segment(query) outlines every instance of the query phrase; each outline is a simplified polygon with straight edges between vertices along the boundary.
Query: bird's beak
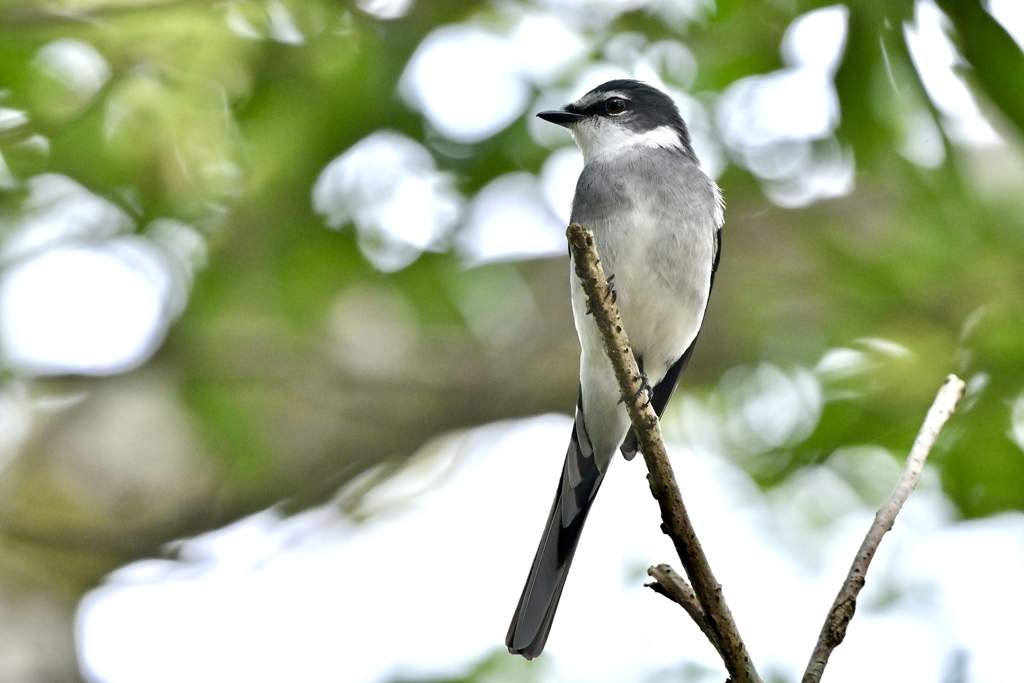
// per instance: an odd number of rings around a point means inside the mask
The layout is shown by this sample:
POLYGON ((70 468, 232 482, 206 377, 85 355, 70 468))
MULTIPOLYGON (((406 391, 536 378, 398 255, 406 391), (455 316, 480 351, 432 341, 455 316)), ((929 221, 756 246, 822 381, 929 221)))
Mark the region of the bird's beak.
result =
POLYGON ((539 112, 537 115, 541 119, 564 127, 568 127, 584 119, 585 115, 562 110, 551 110, 539 112))

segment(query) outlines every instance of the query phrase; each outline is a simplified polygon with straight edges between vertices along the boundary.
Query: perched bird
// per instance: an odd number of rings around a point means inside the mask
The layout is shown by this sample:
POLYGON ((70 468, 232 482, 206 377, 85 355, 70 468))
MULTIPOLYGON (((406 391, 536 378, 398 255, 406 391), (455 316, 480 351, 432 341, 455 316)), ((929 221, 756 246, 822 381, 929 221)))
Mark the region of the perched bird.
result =
MULTIPOLYGON (((570 219, 592 230, 605 272, 614 277, 616 302, 641 371, 645 374, 653 407, 661 416, 688 362, 704 316, 719 259, 724 206, 719 188, 702 170, 692 148, 688 130, 673 100, 662 91, 636 80, 613 80, 596 87, 577 101, 559 110, 539 112, 540 118, 568 129, 584 155, 584 167, 576 186, 570 219)), ((573 432, 547 523, 506 638, 508 651, 532 660, 544 648, 586 517, 617 449, 629 460, 637 453, 637 444, 598 328, 588 313, 583 289, 570 268, 572 307, 581 347, 580 386, 573 432)))

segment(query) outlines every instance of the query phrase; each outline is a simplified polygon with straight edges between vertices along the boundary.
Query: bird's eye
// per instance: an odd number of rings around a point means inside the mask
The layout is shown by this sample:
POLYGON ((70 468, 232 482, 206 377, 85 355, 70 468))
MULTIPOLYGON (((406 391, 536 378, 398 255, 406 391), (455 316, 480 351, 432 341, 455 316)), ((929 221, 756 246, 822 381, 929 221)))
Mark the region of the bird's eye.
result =
POLYGON ((605 104, 606 112, 611 115, 618 115, 624 113, 627 108, 627 103, 625 99, 617 97, 614 97, 607 100, 605 104))

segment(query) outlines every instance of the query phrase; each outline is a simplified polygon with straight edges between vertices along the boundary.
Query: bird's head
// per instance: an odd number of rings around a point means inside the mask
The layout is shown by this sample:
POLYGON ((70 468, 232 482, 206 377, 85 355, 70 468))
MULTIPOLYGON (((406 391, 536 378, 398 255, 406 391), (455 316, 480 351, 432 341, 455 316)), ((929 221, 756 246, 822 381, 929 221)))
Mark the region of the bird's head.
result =
POLYGON ((610 154, 619 154, 640 148, 658 148, 675 149, 693 158, 688 130, 674 101, 662 91, 636 80, 621 79, 607 82, 595 88, 576 101, 560 109, 540 112, 538 117, 569 129, 581 150, 586 162, 610 154))

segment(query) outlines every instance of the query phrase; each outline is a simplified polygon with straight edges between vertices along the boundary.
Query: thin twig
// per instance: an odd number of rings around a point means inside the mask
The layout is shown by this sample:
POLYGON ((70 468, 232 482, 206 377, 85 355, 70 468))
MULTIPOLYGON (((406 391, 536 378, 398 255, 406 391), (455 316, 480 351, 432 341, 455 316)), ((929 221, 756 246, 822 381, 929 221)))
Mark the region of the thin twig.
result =
POLYGON ((725 666, 733 683, 761 683, 724 598, 721 586, 714 577, 684 506, 661 436, 659 419, 641 391, 641 376, 614 303, 614 297, 608 296, 608 284, 597 254, 592 233, 576 222, 566 229, 576 273, 587 296, 590 311, 603 335, 606 351, 610 359, 648 470, 650 487, 661 508, 663 530, 671 539, 703 610, 709 627, 715 634, 725 666))
POLYGON ((722 653, 716 634, 707 621, 702 607, 692 587, 669 564, 661 564, 647 568, 647 573, 655 580, 644 585, 666 597, 683 608, 698 626, 718 652, 722 653))
POLYGON ((855 611, 857 597, 864 585, 868 567, 885 533, 891 529, 896 517, 921 477, 925 462, 942 428, 953 413, 966 388, 964 382, 954 375, 949 375, 940 389, 915 440, 898 483, 889 498, 879 510, 861 545, 844 582, 830 610, 802 679, 802 683, 819 683, 831 653, 844 640, 847 627, 855 611))

